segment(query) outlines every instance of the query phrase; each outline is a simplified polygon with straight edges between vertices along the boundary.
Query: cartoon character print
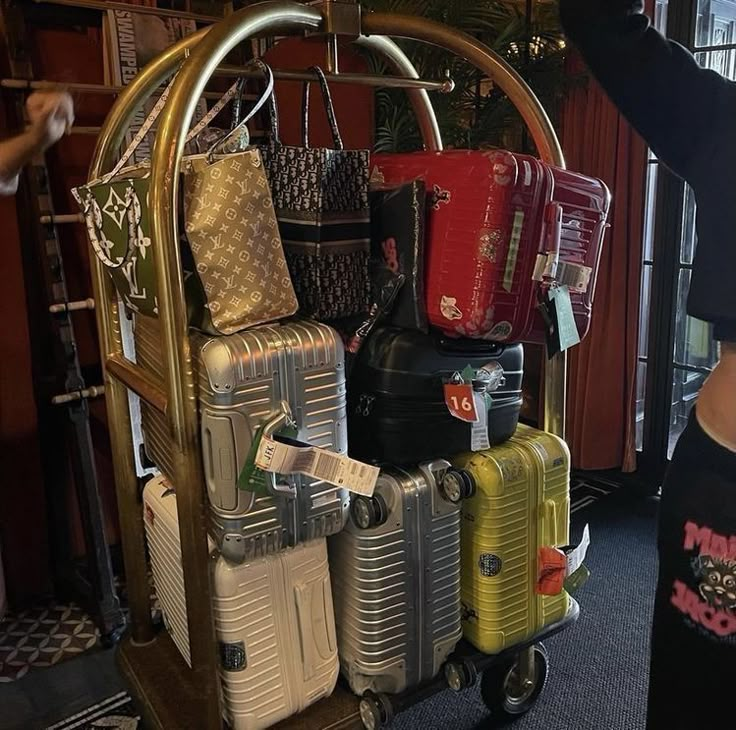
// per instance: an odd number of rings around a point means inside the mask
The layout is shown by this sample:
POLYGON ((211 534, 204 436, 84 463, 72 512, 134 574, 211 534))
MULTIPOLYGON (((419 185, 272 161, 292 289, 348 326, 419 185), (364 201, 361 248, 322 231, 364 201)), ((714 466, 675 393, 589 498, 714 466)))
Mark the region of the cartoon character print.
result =
POLYGON ((736 562, 715 558, 706 555, 698 558, 693 561, 696 576, 700 579, 699 591, 704 600, 715 609, 724 610, 732 613, 736 612, 736 562))
POLYGON ((440 306, 441 312, 444 318, 451 321, 458 320, 463 318, 463 314, 457 305, 457 299, 453 297, 442 296, 440 306))
POLYGON ((451 193, 449 190, 443 189, 438 185, 436 183, 433 187, 433 191, 431 195, 430 201, 432 209, 436 211, 440 210, 441 205, 448 205, 451 201, 451 193))

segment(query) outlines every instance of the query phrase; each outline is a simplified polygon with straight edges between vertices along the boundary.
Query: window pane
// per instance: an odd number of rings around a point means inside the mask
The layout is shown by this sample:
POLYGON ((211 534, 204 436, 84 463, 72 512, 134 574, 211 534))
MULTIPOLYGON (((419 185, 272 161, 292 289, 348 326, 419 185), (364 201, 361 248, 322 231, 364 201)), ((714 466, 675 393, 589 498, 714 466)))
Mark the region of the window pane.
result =
MULTIPOLYGON (((730 50, 703 52, 696 54, 696 59, 700 65, 706 68, 714 70, 720 74, 732 80, 736 80, 736 49, 728 49, 730 50)), ((736 2, 733 7, 736 9, 736 2)))
POLYGON ((681 246, 681 262, 685 264, 692 264, 694 258, 697 241, 695 225, 696 205, 694 191, 687 185, 685 193, 685 198, 683 212, 682 239, 681 246))
POLYGON ((676 368, 674 372, 673 393, 673 400, 671 412, 668 458, 671 458, 678 438, 686 426, 690 412, 697 399, 697 395, 705 380, 705 376, 676 368))
POLYGON ((640 452, 643 448, 643 443, 645 410, 646 382, 647 372, 647 363, 639 361, 637 368, 637 386, 636 409, 636 447, 640 452))
POLYGON ((668 0, 657 0, 655 7, 654 22, 656 29, 663 33, 666 33, 667 27, 668 4, 668 0))
POLYGON ((652 275, 652 267, 649 265, 644 265, 642 269, 640 313, 639 322, 639 357, 647 357, 648 353, 648 345, 651 297, 652 275))
POLYGON ((717 361, 717 347, 712 338, 712 325, 697 319, 687 316, 686 311, 687 297, 692 273, 688 270, 680 270, 676 321, 674 361, 679 364, 699 368, 713 369, 717 361))
POLYGON ((733 43, 736 36, 735 28, 736 20, 736 5, 732 1, 718 2, 711 0, 698 0, 697 9, 696 38, 696 46, 703 46, 722 45, 733 43))
POLYGON ((656 199, 659 164, 649 164, 647 172, 645 209, 645 221, 643 239, 643 256, 644 260, 652 260, 653 256, 653 246, 655 227, 656 199))

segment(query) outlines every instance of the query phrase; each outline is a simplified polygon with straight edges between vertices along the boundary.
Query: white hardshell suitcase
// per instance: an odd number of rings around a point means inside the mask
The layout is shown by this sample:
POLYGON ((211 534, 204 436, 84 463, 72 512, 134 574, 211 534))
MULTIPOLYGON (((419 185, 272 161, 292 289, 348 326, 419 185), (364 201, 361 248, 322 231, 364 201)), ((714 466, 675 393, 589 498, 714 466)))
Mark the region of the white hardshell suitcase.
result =
MULTIPOLYGON (((331 694, 336 684, 339 667, 326 540, 321 538, 275 554, 235 565, 220 557, 213 565, 213 593, 216 635, 220 647, 221 665, 220 670, 225 718, 233 730, 258 730, 269 727, 331 694)), ((185 659, 189 663, 189 645, 183 576, 175 494, 164 477, 156 477, 147 484, 144 491, 145 526, 156 590, 168 630, 185 659)))
POLYGON ((381 471, 373 498, 353 497, 351 516, 343 533, 328 539, 341 668, 353 691, 360 696, 366 692, 398 693, 436 676, 461 637, 460 568, 460 501, 470 493, 461 472, 455 470, 443 459, 408 469, 391 467, 381 471))
MULTIPOLYGON (((259 496, 237 488, 237 481, 257 429, 280 412, 282 402, 287 405, 298 429, 297 439, 337 453, 347 454, 346 392, 343 344, 337 332, 328 326, 310 321, 294 320, 284 324, 259 327, 227 337, 208 338, 193 332, 190 338, 197 379, 205 480, 211 508, 211 530, 223 555, 235 564, 306 541, 339 533, 348 517, 349 497, 346 490, 299 474, 280 478, 281 491, 259 496)), ((144 403, 142 409, 145 447, 149 457, 171 478, 170 436, 164 415, 144 403)), ((157 320, 140 316, 136 321, 136 358, 148 371, 161 372, 161 362, 157 320)))

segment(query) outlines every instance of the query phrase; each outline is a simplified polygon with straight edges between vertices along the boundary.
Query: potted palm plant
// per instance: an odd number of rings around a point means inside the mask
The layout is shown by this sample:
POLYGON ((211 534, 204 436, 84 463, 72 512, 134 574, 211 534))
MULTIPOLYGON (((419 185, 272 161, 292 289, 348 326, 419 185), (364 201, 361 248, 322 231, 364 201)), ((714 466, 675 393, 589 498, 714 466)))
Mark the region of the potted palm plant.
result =
MULTIPOLYGON (((564 71, 565 45, 557 15, 556 2, 534 2, 531 17, 527 15, 527 3, 503 0, 363 0, 364 9, 419 16, 441 22, 470 34, 498 53, 520 73, 538 96, 556 124, 560 105, 570 81, 564 71)), ((455 83, 455 90, 449 94, 433 94, 433 101, 446 147, 476 148, 488 146, 533 151, 533 146, 525 134, 521 118, 505 96, 493 83, 461 59, 441 49, 419 43, 403 42, 404 49, 423 78, 442 78, 448 70, 455 83)), ((382 152, 408 151, 420 147, 420 134, 410 106, 404 94, 399 90, 381 89, 376 94, 377 125, 376 130, 376 150, 382 152)), ((370 59, 373 71, 379 73, 387 71, 380 60, 370 59)))

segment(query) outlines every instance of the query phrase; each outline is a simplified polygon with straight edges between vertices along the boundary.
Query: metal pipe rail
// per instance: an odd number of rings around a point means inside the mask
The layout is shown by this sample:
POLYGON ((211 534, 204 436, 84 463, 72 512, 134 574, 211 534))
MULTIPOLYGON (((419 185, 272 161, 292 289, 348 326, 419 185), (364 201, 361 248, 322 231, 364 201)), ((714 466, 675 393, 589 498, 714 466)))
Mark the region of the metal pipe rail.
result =
MULTIPOLYGON (((438 80, 413 79, 399 76, 353 73, 326 73, 325 75, 329 83, 360 84, 375 87, 392 88, 423 89, 445 93, 451 93, 455 87, 454 81, 450 78, 438 80)), ((67 83, 42 80, 38 81, 31 81, 12 79, 1 79, 0 87, 15 90, 47 90, 62 89, 70 92, 90 94, 108 94, 115 95, 121 93, 124 87, 100 84, 67 83)), ((262 72, 255 70, 245 70, 235 65, 222 65, 214 74, 218 76, 257 78, 263 78, 262 72)), ((314 81, 316 77, 313 73, 274 69, 274 79, 284 81, 314 81)), ((222 93, 204 91, 202 97, 208 99, 221 99, 222 93)))
POLYGON ((158 16, 194 20, 198 22, 210 24, 218 22, 222 16, 215 16, 191 13, 146 6, 131 5, 121 2, 105 2, 105 0, 33 0, 37 4, 47 4, 93 10, 98 10, 104 12, 111 9, 144 14, 150 14, 158 16))
MULTIPOLYGON (((149 203, 161 327, 164 381, 123 358, 117 298, 104 266, 93 256, 92 271, 102 357, 106 367, 105 385, 121 521, 125 537, 123 544, 131 612, 132 645, 149 642, 154 638, 149 607, 143 527, 134 464, 126 385, 167 416, 172 441, 172 461, 179 513, 193 679, 203 717, 187 719, 206 729, 221 727, 217 653, 212 612, 206 524, 206 498, 203 487, 195 383, 193 377, 181 265, 179 260, 177 207, 179 176, 185 138, 205 85, 230 51, 240 43, 259 34, 325 30, 323 15, 318 8, 284 0, 272 0, 247 7, 214 26, 191 35, 153 60, 118 97, 98 138, 89 178, 94 180, 109 169, 135 110, 180 66, 179 73, 170 94, 153 149, 149 203)), ((552 125, 538 101, 519 75, 500 57, 468 35, 418 17, 366 13, 362 17, 362 33, 357 42, 385 56, 396 72, 415 80, 419 76, 407 57, 388 36, 398 36, 441 46, 476 66, 505 92, 520 111, 544 160, 564 167, 564 159, 552 125)), ((564 436, 565 355, 554 358, 547 369, 545 395, 545 428, 564 436)), ((438 125, 425 88, 408 90, 427 148, 437 150, 442 148, 438 125)), ((167 695, 159 693, 154 717, 162 728, 164 704, 172 714, 179 710, 167 695)), ((147 667, 142 662, 131 670, 135 684, 142 688, 147 667)))

